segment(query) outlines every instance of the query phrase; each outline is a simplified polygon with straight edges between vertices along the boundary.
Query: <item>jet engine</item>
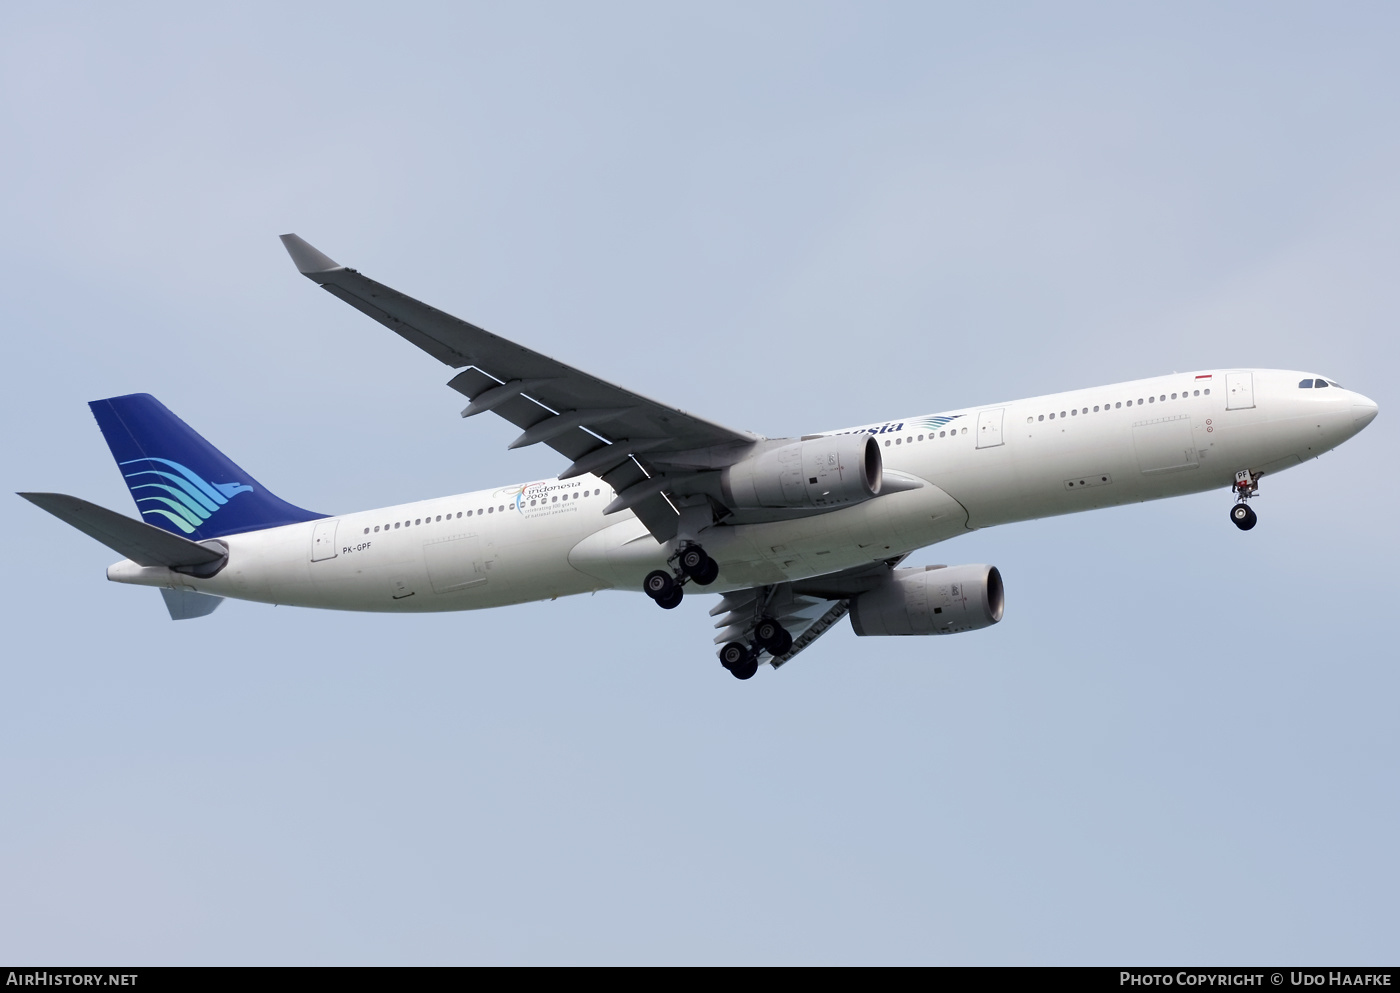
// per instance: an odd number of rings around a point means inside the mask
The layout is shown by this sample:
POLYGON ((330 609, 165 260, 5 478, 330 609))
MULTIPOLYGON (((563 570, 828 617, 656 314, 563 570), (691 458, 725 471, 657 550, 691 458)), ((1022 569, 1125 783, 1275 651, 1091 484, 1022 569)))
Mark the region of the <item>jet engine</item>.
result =
POLYGON ((1004 608, 1004 588, 998 568, 986 565, 962 565, 958 566, 930 566, 925 569, 895 569, 886 583, 852 599, 850 607, 851 623, 856 635, 864 636, 952 634, 986 627, 1001 621, 1004 608))
POLYGON ((862 502, 880 494, 883 472, 880 448, 873 436, 864 433, 822 437, 790 444, 764 452, 723 469, 720 478, 723 496, 729 506, 737 508, 782 508, 786 509, 831 508, 862 502))

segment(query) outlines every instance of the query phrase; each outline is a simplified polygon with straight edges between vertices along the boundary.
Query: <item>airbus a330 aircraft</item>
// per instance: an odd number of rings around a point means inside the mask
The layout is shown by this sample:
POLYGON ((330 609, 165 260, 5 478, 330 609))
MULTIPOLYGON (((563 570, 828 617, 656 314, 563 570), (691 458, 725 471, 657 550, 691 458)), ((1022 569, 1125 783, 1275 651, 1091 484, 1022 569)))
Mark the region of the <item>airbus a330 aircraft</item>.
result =
POLYGON ((144 522, 60 493, 20 494, 126 557, 106 571, 110 581, 159 587, 173 619, 206 616, 225 598, 347 610, 417 612, 479 609, 607 589, 641 590, 663 609, 676 607, 688 587, 723 594, 714 608, 721 662, 736 678, 749 679, 761 664, 784 665, 848 613, 857 635, 934 635, 970 631, 1000 622, 1004 603, 1001 573, 989 565, 896 567, 914 550, 992 525, 1223 488, 1232 493, 1231 520, 1244 531, 1257 523, 1250 502, 1262 477, 1316 457, 1355 435, 1377 416, 1377 404, 1317 373, 1217 368, 775 440, 734 430, 624 390, 414 300, 333 261, 294 234, 281 238, 301 274, 456 370, 448 385, 469 399, 463 417, 492 412, 522 429, 510 448, 545 443, 570 461, 559 477, 339 516, 309 512, 280 500, 148 394, 115 397, 90 404, 144 522))

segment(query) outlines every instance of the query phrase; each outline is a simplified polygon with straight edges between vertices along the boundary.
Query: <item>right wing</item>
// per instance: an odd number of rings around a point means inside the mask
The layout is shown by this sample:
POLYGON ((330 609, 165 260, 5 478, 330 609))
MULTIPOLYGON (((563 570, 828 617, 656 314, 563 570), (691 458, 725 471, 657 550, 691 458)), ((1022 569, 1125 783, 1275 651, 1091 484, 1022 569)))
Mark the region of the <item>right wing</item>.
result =
POLYGON ((669 482, 655 464, 648 464, 644 453, 741 450, 760 440, 757 436, 725 427, 618 387, 434 308, 336 263, 293 233, 281 237, 298 270, 333 295, 371 317, 447 365, 463 370, 447 384, 472 400, 462 416, 492 411, 523 430, 511 449, 542 442, 572 460, 560 479, 591 472, 601 476, 617 495, 608 512, 631 508, 658 540, 665 541, 676 534, 677 510, 663 493, 669 482))

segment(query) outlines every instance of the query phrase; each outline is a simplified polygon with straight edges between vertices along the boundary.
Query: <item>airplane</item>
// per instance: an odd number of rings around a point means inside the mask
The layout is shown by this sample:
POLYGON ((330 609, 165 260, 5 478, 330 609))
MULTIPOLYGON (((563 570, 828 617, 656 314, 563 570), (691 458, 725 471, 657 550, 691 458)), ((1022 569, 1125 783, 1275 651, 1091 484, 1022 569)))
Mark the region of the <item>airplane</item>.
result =
POLYGON ((544 443, 569 461, 557 477, 348 514, 316 514, 281 500, 147 393, 96 400, 89 404, 142 516, 137 520, 69 495, 34 492, 18 494, 125 557, 106 571, 111 581, 159 588, 173 620, 207 616, 226 598, 331 609, 409 613, 482 609, 610 589, 641 591, 664 610, 678 606, 687 590, 713 592, 720 662, 737 679, 786 664, 846 616, 859 636, 945 635, 986 628, 1003 619, 1005 597, 1001 572, 988 564, 900 567, 915 550, 996 525, 1225 488, 1232 494, 1231 521, 1242 531, 1254 528, 1260 479, 1316 457, 1356 435, 1378 415, 1377 403, 1317 373, 1258 369, 1207 369, 784 438, 769 438, 730 428, 625 390, 426 305, 332 260, 293 233, 281 238, 299 273, 456 371, 447 385, 468 399, 463 418, 491 412, 521 429, 509 449, 544 443))

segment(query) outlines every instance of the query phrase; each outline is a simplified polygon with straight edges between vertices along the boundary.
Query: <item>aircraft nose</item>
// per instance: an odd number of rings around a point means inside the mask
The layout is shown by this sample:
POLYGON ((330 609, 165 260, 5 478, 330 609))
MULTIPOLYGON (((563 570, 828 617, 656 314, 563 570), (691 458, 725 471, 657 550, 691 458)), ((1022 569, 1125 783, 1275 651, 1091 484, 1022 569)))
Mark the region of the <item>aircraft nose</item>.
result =
POLYGON ((1353 414, 1355 430, 1359 431, 1371 423, 1378 414, 1378 406, 1373 400, 1357 394, 1353 403, 1353 414))

